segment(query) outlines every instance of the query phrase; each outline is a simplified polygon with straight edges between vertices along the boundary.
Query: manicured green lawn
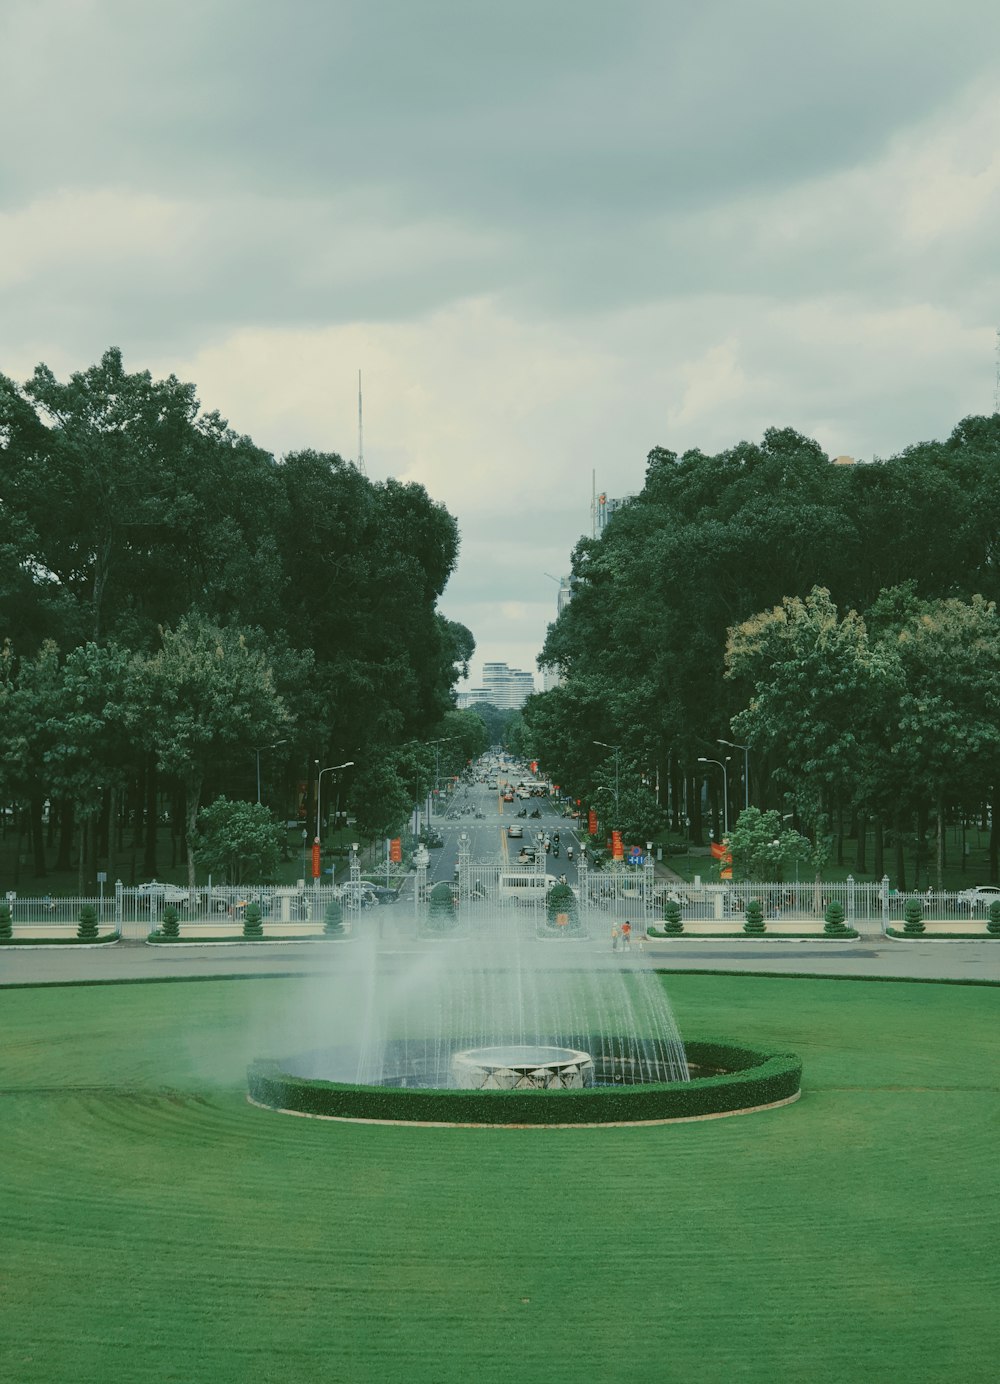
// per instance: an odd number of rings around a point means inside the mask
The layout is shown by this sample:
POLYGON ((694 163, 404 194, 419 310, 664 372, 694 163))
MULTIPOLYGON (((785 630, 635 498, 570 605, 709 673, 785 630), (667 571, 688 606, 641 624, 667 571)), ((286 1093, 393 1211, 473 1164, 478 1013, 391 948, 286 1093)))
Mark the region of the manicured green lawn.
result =
POLYGON ((802 1100, 777 1112, 689 1125, 633 1130, 442 1130, 340 1125, 276 1115, 245 1104, 243 1074, 247 1058, 273 1050, 301 1001, 296 979, 0 990, 0 1377, 5 1381, 336 1381, 340 1384, 645 1381, 993 1381, 997 1371, 1000 989, 680 974, 667 980, 682 1031, 796 1050, 805 1060, 802 1100))

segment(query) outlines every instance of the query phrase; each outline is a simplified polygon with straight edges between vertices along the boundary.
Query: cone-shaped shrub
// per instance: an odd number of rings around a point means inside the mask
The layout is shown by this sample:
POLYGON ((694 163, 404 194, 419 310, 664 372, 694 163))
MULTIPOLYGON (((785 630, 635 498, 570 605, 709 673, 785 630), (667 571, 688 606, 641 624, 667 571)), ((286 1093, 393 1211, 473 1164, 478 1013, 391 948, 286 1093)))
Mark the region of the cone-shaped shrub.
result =
POLYGON ((456 925, 457 919, 454 900, 451 887, 446 881, 439 881, 432 889, 429 902, 428 923, 431 928, 440 931, 448 931, 456 925))
POLYGON ((746 906, 744 926, 744 933, 751 935, 762 935, 766 932, 766 928, 761 901, 757 899, 751 899, 746 906))
POLYGON ((250 939, 259 939, 263 937, 263 924, 261 910, 258 904, 251 903, 245 908, 243 923, 243 937, 250 939))
POLYGON ((171 905, 167 905, 164 909, 162 916, 160 931, 163 937, 174 938, 179 937, 179 915, 177 909, 171 905))
POLYGON ((668 899, 664 905, 663 916, 663 933, 668 936, 677 936, 683 934, 684 930, 681 905, 677 900, 668 899))
POLYGON ((98 917, 96 908, 91 904, 85 904, 80 909, 77 933, 78 940, 95 941, 98 936, 98 917))
POLYGON ((328 936, 339 937, 344 935, 343 912, 342 907, 338 899, 332 898, 327 905, 324 917, 324 934, 328 936))
POLYGON ((12 920, 12 914, 10 904, 5 900, 0 901, 0 942, 8 941, 12 940, 13 933, 12 920))
POLYGON ((842 905, 837 900, 831 900, 826 909, 825 915, 824 934, 834 936, 842 936, 849 931, 844 921, 844 911, 842 905))
POLYGON ((995 936, 1000 936, 1000 900, 993 902, 989 908, 987 918, 987 929, 989 934, 995 936))
POLYGON ((909 899, 904 906, 904 933, 909 936, 918 936, 924 933, 925 927, 923 920, 923 908, 920 899, 909 899))
POLYGON ((546 918, 548 927, 563 933, 577 930, 579 926, 579 912, 576 897, 571 887, 560 882, 552 886, 548 891, 546 897, 546 918))

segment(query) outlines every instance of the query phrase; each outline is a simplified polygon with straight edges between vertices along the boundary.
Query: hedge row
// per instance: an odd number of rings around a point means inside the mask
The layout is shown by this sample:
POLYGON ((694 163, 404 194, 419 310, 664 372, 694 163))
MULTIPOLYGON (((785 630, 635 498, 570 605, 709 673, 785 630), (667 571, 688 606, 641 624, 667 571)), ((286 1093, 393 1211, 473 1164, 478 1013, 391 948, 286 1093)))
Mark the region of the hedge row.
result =
POLYGON ((795 1096, 800 1090, 802 1063, 794 1053, 769 1053, 721 1041, 693 1041, 684 1043, 689 1062, 699 1067, 724 1068, 723 1073, 684 1082, 589 1088, 584 1090, 492 1091, 359 1086, 293 1076, 272 1060, 257 1060, 248 1067, 248 1089, 252 1100, 271 1108, 315 1115, 374 1120, 433 1122, 456 1124, 537 1125, 617 1123, 688 1118, 736 1111, 766 1105, 795 1096))
MULTIPOLYGON (((657 940, 665 940, 696 941, 708 939, 745 939, 747 935, 742 928, 737 930, 675 934, 667 933, 654 925, 647 927, 647 937, 657 940)), ((811 940, 830 941, 832 935, 822 931, 809 932, 767 932, 762 935, 764 940, 776 941, 789 940, 811 940)), ((842 932, 833 934, 834 940, 854 940, 860 938, 860 933, 851 927, 842 932)))
POLYGON ((1000 935, 992 934, 985 932, 970 933, 926 931, 920 934, 908 933, 901 929, 889 928, 886 935, 894 938, 906 940, 951 940, 1000 941, 1000 935))
POLYGON ((76 936, 60 938, 30 937, 19 937, 4 939, 0 939, 0 947, 45 947, 88 946, 109 944, 119 940, 119 933, 113 932, 99 935, 92 939, 82 939, 76 936))

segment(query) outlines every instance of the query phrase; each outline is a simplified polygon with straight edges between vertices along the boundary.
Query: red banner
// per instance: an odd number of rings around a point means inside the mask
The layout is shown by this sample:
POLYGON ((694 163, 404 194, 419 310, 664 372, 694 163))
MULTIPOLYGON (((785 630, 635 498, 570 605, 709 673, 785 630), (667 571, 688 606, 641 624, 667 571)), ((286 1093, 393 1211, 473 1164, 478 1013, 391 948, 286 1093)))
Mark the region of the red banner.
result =
POLYGON ((390 840, 389 857, 391 862, 396 863, 401 863, 402 859, 402 844, 400 838, 394 838, 390 840))
POLYGON ((598 830, 597 812, 592 808, 588 810, 588 834, 592 836, 596 835, 598 830))
POLYGON ((612 854, 614 859, 623 859, 624 855, 624 849, 621 831, 612 831, 612 854))
POLYGON ((717 842, 713 841, 710 846, 710 849, 712 857, 719 860, 723 859, 727 853, 727 846, 722 842, 717 842))
POLYGON ((321 873, 321 848, 318 840, 315 840, 312 849, 312 875, 314 879, 319 880, 321 873))
POLYGON ((531 770, 532 774, 537 774, 538 768, 538 761, 534 759, 531 763, 531 770))

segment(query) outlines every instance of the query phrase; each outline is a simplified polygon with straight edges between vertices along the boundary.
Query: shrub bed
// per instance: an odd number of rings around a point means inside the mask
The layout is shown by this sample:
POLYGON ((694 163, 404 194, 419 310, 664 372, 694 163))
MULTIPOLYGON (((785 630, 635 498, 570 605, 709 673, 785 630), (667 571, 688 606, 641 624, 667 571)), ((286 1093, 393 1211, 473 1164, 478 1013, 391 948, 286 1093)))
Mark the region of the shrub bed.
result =
MULTIPOLYGON (((650 925, 647 930, 647 937, 657 940, 677 940, 687 942, 696 942, 708 939, 745 939, 747 935, 743 929, 720 932, 707 932, 675 934, 667 933, 662 926, 650 925)), ((774 932, 754 935, 755 939, 760 936, 766 941, 803 940, 828 941, 832 938, 822 930, 809 932, 774 932)), ((850 940, 860 938, 860 933, 852 928, 846 926, 844 931, 834 934, 834 940, 850 940)))
POLYGON ((986 932, 969 933, 959 932, 942 932, 924 931, 917 933, 890 927, 887 931, 888 937, 907 940, 935 940, 942 941, 951 940, 1000 941, 1000 936, 986 932))
POLYGON ((0 947, 9 947, 88 946, 109 944, 119 940, 119 932, 113 932, 98 935, 90 939, 82 939, 77 936, 58 938, 32 937, 19 937, 4 939, 0 939, 0 947))
MULTIPOLYGON (((573 1125, 679 1119, 736 1112, 793 1098, 800 1092, 802 1061, 794 1054, 765 1052, 716 1039, 686 1042, 688 1061, 700 1068, 723 1069, 717 1074, 682 1082, 603 1087, 578 1090, 489 1091, 343 1084, 292 1075, 273 1060, 258 1059, 248 1067, 249 1098, 269 1108, 306 1114, 351 1119, 493 1125, 573 1125)), ((595 1040, 590 1051, 599 1049, 604 1040, 595 1040)))

